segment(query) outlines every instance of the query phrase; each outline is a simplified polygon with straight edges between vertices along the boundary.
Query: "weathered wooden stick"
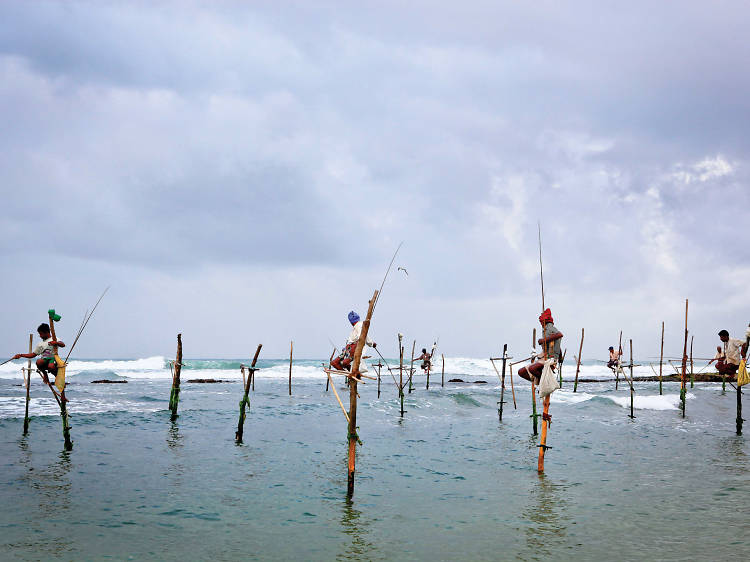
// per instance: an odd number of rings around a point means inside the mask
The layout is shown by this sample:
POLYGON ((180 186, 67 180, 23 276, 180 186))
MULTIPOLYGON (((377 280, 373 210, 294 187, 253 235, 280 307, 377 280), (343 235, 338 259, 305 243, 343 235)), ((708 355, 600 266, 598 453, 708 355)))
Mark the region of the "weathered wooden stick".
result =
POLYGON ((329 370, 325 370, 327 376, 327 380, 330 381, 331 388, 333 389, 336 398, 346 418, 347 422, 349 422, 349 416, 336 390, 335 385, 331 378, 329 370))
POLYGON ((682 417, 685 417, 686 403, 686 379, 687 357, 688 324, 688 299, 686 299, 685 318, 685 323, 684 346, 682 360, 681 383, 681 391, 680 395, 681 399, 681 403, 682 417))
MULTIPOLYGON (((334 347, 333 351, 329 359, 329 364, 328 369, 332 368, 332 361, 334 356, 336 352, 337 351, 335 347, 334 347)), ((329 376, 326 380, 326 393, 329 389, 329 384, 330 378, 329 376)))
POLYGON ((355 459, 356 453, 356 445, 360 441, 357 431, 356 419, 357 409, 357 381, 363 349, 366 342, 375 303, 379 292, 376 289, 370 301, 366 318, 363 322, 360 337, 356 349, 352 365, 352 373, 353 377, 350 381, 350 402, 348 432, 349 449, 348 456, 348 472, 347 497, 352 498, 354 491, 355 459))
POLYGON ((402 344, 402 336, 399 332, 398 336, 399 344, 399 382, 398 389, 399 387, 400 409, 400 416, 403 417, 404 415, 404 395, 403 391, 404 387, 403 378, 403 362, 404 348, 402 344))
POLYGON ((257 362, 262 346, 262 344, 258 344, 256 351, 251 364, 248 370, 248 377, 243 390, 243 396, 239 404, 240 411, 237 430, 235 436, 236 441, 238 444, 242 443, 244 431, 244 424, 246 416, 246 407, 250 406, 249 396, 251 381, 254 381, 255 366, 257 362))
POLYGON ((505 376, 507 360, 507 344, 504 344, 503 353, 502 365, 501 388, 501 393, 499 405, 499 421, 502 421, 503 410, 504 398, 505 380, 505 376))
POLYGON ((445 355, 441 354, 442 361, 441 376, 441 387, 445 387, 444 386, 445 363, 444 356, 445 355))
POLYGON ((663 384, 662 377, 663 356, 664 340, 664 321, 662 322, 661 341, 660 357, 659 370, 659 394, 662 395, 663 393, 662 382, 663 384))
POLYGON ((514 389, 513 377, 512 364, 509 364, 509 369, 511 385, 512 395, 514 405, 514 409, 517 409, 516 399, 514 389))
POLYGON ((584 338, 584 328, 582 328, 582 333, 579 348, 579 353, 577 359, 574 387, 573 392, 575 393, 577 392, 578 380, 580 368, 582 349, 584 338))
MULTIPOLYGON (((551 394, 548 394, 543 401, 542 430, 539 447, 538 462, 538 473, 544 473, 544 464, 545 452, 548 447, 546 444, 548 430, 551 420, 549 413, 549 409, 551 394)), ((554 346, 554 342, 548 342, 547 345, 542 346, 545 361, 551 356, 554 346)), ((542 327, 542 337, 546 338, 547 336, 544 324, 542 327)), ((541 262, 541 245, 540 247, 540 264, 541 262)))
POLYGON ((537 419, 539 415, 537 412, 536 400, 536 396, 535 385, 533 381, 534 376, 531 376, 532 381, 531 382, 532 407, 532 413, 530 417, 532 418, 533 435, 538 435, 538 428, 537 419))
POLYGON ((180 388, 180 377, 182 362, 182 349, 181 334, 177 334, 177 348, 176 359, 174 364, 172 386, 170 396, 169 407, 171 411, 171 420, 175 421, 178 416, 177 412, 178 408, 180 388))
POLYGON ((633 344, 632 339, 629 340, 630 346, 630 367, 629 365, 630 375, 630 418, 633 419, 635 418, 634 413, 634 398, 633 375, 634 362, 633 359, 633 344))
POLYGON ((426 390, 429 390, 430 373, 431 367, 431 357, 427 365, 426 374, 427 381, 426 382, 426 390))
POLYGON ((290 349, 289 370, 288 391, 290 397, 292 394, 292 371, 293 349, 293 341, 291 341, 290 344, 290 349))
POLYGON ((381 390, 381 370, 383 365, 379 362, 377 365, 377 395, 378 399, 380 398, 381 390))
MULTIPOLYGON (((31 368, 32 361, 29 357, 26 371, 25 382, 26 390, 25 413, 23 429, 23 435, 26 435, 28 433, 29 425, 29 414, 30 392, 31 368)), ((32 353, 33 349, 33 334, 30 334, 29 339, 29 353, 32 353)))
POLYGON ((742 417, 742 391, 740 386, 738 384, 737 389, 737 405, 736 428, 736 435, 742 435, 743 418, 742 417))
POLYGON ((414 362, 414 356, 415 350, 416 340, 414 340, 412 350, 410 363, 409 384, 409 388, 408 392, 411 393, 413 389, 412 378, 413 378, 414 370, 413 364, 414 362))
MULTIPOLYGON (((67 400, 65 394, 64 386, 60 390, 60 397, 58 398, 53 386, 50 383, 50 387, 60 407, 63 428, 64 448, 67 452, 73 449, 73 443, 70 436, 70 427, 66 404, 67 400)), ((57 337, 55 333, 54 320, 50 314, 49 321, 51 334, 54 341, 57 341, 57 337)), ((54 355, 58 356, 58 350, 57 346, 54 346, 54 355)), ((58 375, 60 372, 60 367, 58 364, 58 375)), ((56 376, 56 384, 58 382, 56 376)))
MULTIPOLYGON (((622 341, 622 331, 620 331, 618 347, 618 357, 617 361, 618 365, 621 363, 622 341)), ((615 389, 618 390, 619 384, 619 374, 618 369, 615 369, 615 383, 616 381, 615 389)))
POLYGON ((243 384, 243 388, 245 387, 246 383, 245 368, 244 364, 241 364, 241 368, 240 366, 242 378, 243 384))

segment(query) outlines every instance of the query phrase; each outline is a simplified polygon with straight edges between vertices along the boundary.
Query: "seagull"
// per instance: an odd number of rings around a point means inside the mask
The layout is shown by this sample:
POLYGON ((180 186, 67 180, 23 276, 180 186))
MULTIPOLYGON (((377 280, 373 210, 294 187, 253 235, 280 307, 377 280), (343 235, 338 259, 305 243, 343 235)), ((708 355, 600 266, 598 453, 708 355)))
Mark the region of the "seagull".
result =
POLYGON ((398 267, 397 270, 402 271, 408 276, 408 272, 405 268, 401 267, 398 267))

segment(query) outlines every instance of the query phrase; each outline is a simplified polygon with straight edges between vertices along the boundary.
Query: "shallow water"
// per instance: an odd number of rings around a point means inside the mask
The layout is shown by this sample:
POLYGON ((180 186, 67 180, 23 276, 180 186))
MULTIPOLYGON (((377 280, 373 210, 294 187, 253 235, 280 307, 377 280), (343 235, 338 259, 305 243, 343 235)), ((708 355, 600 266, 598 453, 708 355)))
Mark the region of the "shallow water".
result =
POLYGON ((289 396, 281 362, 272 362, 259 374, 245 426, 245 445, 234 444, 241 387, 235 367, 219 363, 183 377, 235 378, 234 383, 183 384, 179 419, 171 424, 168 411, 169 381, 158 365, 129 370, 113 364, 106 378, 125 377, 128 385, 92 385, 86 368, 71 376, 68 390, 74 451, 63 453, 58 409, 47 390, 34 383, 30 434, 22 438, 23 394, 19 378, 0 377, 0 522, 3 558, 60 559, 358 559, 618 559, 699 560, 746 559, 749 554, 750 482, 748 437, 735 435, 735 390, 700 382, 689 393, 686 419, 677 408, 679 385, 665 382, 665 396, 658 396, 658 383, 637 383, 635 420, 629 419, 629 393, 608 383, 587 383, 573 395, 569 381, 553 396, 545 475, 536 474, 537 440, 531 434, 531 396, 526 382, 516 380, 517 411, 507 390, 503 423, 497 417, 498 384, 486 371, 453 365, 446 375, 489 381, 486 385, 448 383, 425 390, 422 376, 406 400, 406 416, 400 419, 397 392, 390 377, 384 372, 381 399, 374 381, 360 387, 358 419, 363 446, 358 450, 355 498, 346 501, 346 421, 313 361, 295 365, 293 396, 289 396))

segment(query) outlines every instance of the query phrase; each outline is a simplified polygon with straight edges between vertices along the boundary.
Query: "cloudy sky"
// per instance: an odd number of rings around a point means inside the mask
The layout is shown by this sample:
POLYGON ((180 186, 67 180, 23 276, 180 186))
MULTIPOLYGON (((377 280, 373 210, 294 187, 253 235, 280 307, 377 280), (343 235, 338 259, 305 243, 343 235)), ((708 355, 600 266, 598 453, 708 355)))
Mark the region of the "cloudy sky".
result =
POLYGON ((67 340, 103 287, 112 286, 78 348, 81 357, 137 357, 174 354, 175 334, 181 330, 189 357, 244 357, 261 341, 267 357, 283 357, 292 338, 300 356, 323 357, 348 334, 347 311, 364 311, 400 241, 404 243, 392 272, 374 316, 372 334, 390 356, 395 356, 397 331, 425 346, 438 337, 444 354, 483 357, 497 354, 505 342, 518 357, 528 350, 541 307, 536 221, 542 228, 546 297, 572 356, 585 326, 584 358, 603 358, 621 329, 641 356, 658 354, 661 321, 666 321, 666 353, 681 353, 685 297, 690 299, 690 326, 699 356, 711 353, 720 327, 739 334, 750 320, 749 156, 750 152, 749 8, 743 2, 519 2, 512 1, 120 2, 0 2, 0 170, 3 216, 0 227, 2 309, 0 352, 23 351, 27 336, 54 306, 63 314, 59 335, 67 340))

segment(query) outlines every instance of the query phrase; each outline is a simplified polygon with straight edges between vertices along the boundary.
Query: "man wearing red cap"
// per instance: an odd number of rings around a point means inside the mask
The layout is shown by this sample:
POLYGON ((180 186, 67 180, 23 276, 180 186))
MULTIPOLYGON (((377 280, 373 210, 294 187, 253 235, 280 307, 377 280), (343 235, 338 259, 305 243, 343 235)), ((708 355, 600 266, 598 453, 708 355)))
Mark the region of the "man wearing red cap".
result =
MULTIPOLYGON (((563 335, 554 325, 550 309, 548 308, 540 315, 539 319, 544 328, 542 336, 537 342, 542 345, 542 358, 545 358, 545 349, 547 352, 546 358, 553 358, 557 364, 561 359, 561 340, 563 335)), ((544 365, 544 361, 538 361, 533 364, 519 370, 519 376, 530 381, 533 375, 535 384, 538 384, 544 365)))

